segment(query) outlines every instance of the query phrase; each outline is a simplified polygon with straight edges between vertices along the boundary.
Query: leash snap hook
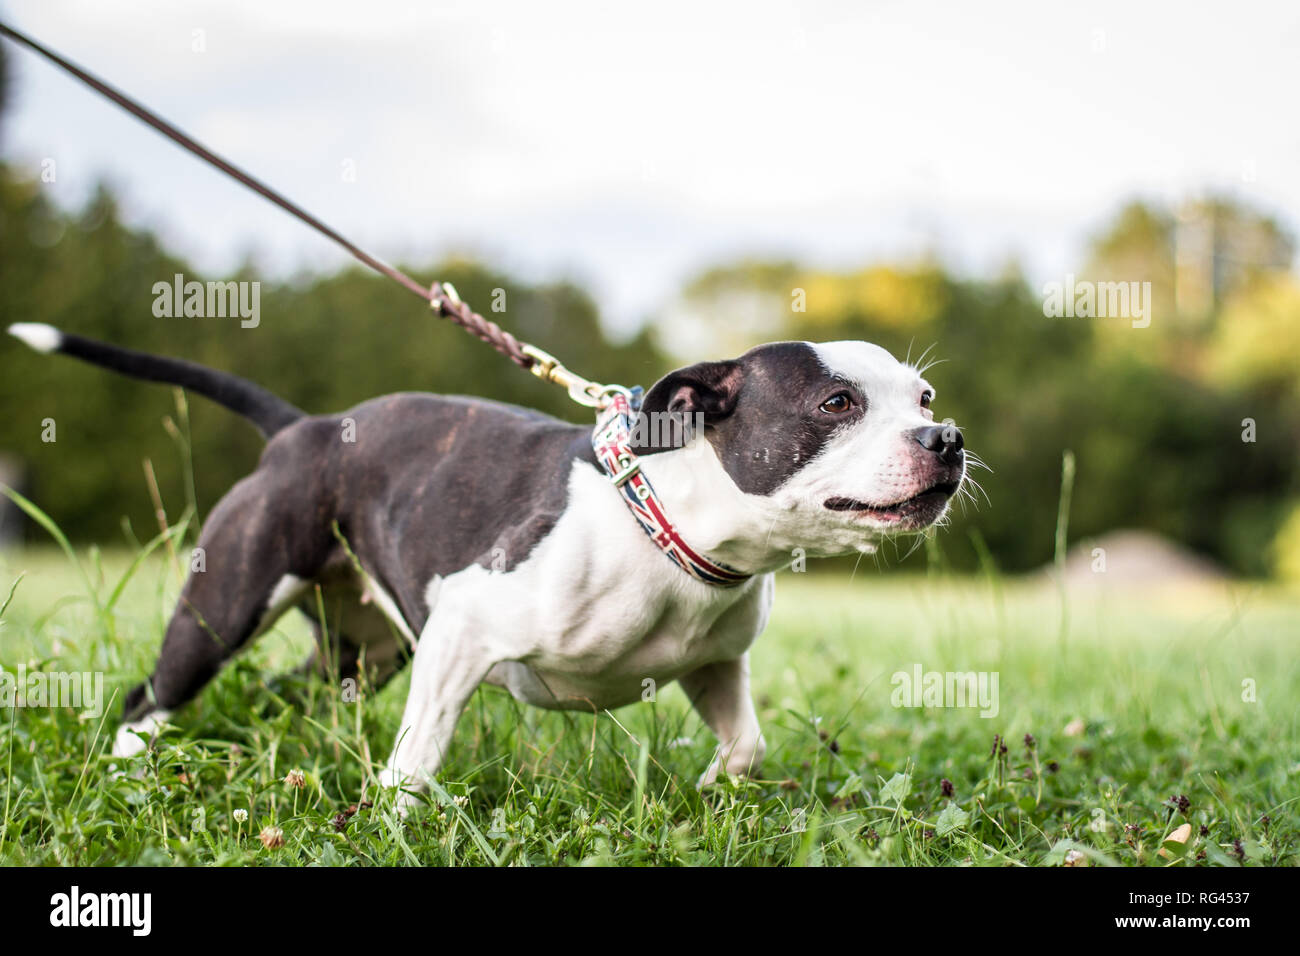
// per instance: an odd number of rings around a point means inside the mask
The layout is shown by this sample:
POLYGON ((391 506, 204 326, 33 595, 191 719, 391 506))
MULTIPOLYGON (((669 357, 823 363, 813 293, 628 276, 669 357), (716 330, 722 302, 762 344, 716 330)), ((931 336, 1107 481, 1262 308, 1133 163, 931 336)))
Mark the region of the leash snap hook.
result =
POLYGON ((528 370, 540 379, 559 385, 567 390, 569 397, 578 404, 591 408, 602 409, 609 404, 608 396, 616 392, 630 393, 621 386, 605 386, 582 377, 571 371, 552 355, 530 344, 521 346, 523 353, 532 360, 528 370))

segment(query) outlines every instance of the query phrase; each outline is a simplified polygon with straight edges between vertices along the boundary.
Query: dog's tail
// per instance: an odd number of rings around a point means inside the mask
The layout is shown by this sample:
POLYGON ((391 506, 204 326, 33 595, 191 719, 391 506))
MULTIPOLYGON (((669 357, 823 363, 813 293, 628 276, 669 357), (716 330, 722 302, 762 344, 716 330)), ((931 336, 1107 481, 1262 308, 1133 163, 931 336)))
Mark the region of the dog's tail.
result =
POLYGON ((249 419, 268 439, 282 429, 307 414, 259 386, 233 375, 207 368, 192 362, 138 352, 63 332, 49 325, 37 323, 15 323, 7 330, 37 352, 65 354, 135 378, 179 386, 202 395, 249 419))

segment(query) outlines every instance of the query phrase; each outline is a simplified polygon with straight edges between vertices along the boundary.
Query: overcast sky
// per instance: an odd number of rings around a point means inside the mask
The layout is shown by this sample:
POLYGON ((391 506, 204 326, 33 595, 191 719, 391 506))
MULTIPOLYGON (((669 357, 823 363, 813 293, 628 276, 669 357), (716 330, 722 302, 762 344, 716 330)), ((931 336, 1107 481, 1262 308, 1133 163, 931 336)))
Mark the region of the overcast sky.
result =
MULTIPOLYGON (((1300 222, 1300 3, 1274 2, 1132 4, 812 2, 685 3, 430 2, 2 0, 4 18, 123 89, 386 259, 428 262, 449 250, 465 250, 533 279, 571 276, 594 291, 612 326, 626 329, 664 306, 692 272, 742 254, 782 255, 832 267, 904 259, 932 250, 961 272, 993 272, 1014 256, 1040 281, 1076 266, 1087 238, 1130 195, 1174 199, 1208 189, 1230 192, 1278 215, 1292 231, 1300 222)), ((11 111, 3 131, 3 155, 35 170, 46 156, 58 163, 53 197, 74 206, 101 175, 122 188, 129 220, 150 226, 209 275, 218 275, 252 251, 269 274, 336 268, 344 255, 298 223, 203 165, 35 56, 11 47, 11 111)))

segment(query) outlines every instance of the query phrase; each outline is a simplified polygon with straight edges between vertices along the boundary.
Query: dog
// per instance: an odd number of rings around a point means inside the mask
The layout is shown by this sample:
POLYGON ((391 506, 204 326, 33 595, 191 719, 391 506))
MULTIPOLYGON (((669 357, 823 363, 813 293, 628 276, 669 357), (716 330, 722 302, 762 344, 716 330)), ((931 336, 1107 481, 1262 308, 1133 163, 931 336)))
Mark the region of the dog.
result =
POLYGON ((748 650, 769 621, 776 572, 798 559, 871 551, 883 537, 924 530, 942 519, 967 475, 961 430, 932 420, 933 389, 916 368, 863 341, 763 344, 732 360, 704 362, 668 373, 644 394, 636 422, 663 415, 704 422, 689 441, 665 444, 634 435, 618 464, 636 459, 632 483, 603 470, 590 428, 490 400, 410 392, 374 398, 338 415, 309 415, 252 383, 193 363, 141 353, 26 322, 9 331, 37 351, 69 355, 124 374, 197 392, 248 418, 268 440, 258 466, 215 505, 200 534, 204 569, 190 573, 171 618, 153 674, 128 694, 113 753, 131 756, 232 657, 295 605, 317 618, 314 588, 320 585, 337 630, 316 636, 345 679, 364 666, 379 685, 411 659, 413 670, 404 715, 382 779, 405 808, 420 797, 447 754, 460 713, 477 687, 487 682, 536 707, 596 711, 642 700, 645 689, 676 680, 718 740, 717 750, 697 784, 707 787, 721 774, 756 773, 767 749, 751 698, 748 650), (629 510, 629 486, 667 519, 655 538, 629 510), (682 561, 669 538, 724 579, 703 579, 682 561))

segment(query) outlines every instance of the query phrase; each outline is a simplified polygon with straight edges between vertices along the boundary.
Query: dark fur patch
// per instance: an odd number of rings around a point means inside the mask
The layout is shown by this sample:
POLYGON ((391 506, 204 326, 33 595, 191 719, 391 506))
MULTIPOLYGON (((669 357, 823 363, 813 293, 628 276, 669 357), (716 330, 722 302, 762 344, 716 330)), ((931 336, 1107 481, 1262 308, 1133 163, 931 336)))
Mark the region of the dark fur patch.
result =
POLYGON ((707 435, 728 474, 743 492, 769 496, 818 454, 836 430, 859 420, 865 409, 865 398, 853 384, 843 381, 823 365, 814 349, 805 342, 785 342, 762 345, 748 352, 736 361, 740 371, 738 390, 729 413, 721 419, 705 417, 707 435), (839 391, 848 391, 854 399, 854 410, 837 416, 820 411, 820 404, 839 391))
POLYGON ((422 592, 435 574, 446 576, 475 563, 505 573, 523 562, 552 528, 568 504, 568 479, 575 458, 596 468, 588 427, 571 425, 530 410, 484 400, 404 392, 372 400, 343 415, 312 421, 331 438, 324 465, 332 485, 329 506, 353 552, 361 557, 366 569, 392 594, 417 635, 428 614, 422 592), (344 418, 355 422, 355 443, 343 443, 344 418))

